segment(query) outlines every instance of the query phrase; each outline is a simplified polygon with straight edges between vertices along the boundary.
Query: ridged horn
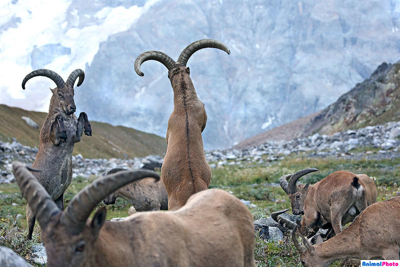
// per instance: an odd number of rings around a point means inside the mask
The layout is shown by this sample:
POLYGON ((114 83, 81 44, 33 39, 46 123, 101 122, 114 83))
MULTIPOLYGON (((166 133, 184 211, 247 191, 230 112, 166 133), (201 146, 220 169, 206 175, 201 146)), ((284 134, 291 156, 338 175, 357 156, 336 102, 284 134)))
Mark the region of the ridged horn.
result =
POLYGON ((290 209, 286 209, 284 210, 278 211, 271 213, 270 217, 271 215, 271 217, 274 221, 278 222, 278 216, 288 211, 290 209))
POLYGON ((303 243, 308 251, 311 253, 313 253, 315 249, 312 245, 308 240, 308 239, 303 236, 301 236, 303 243))
POLYGON ((289 189, 289 185, 287 181, 287 179, 289 179, 292 175, 288 174, 290 175, 285 175, 280 178, 279 181, 281 187, 285 192, 285 193, 289 195, 290 194, 289 189))
POLYGON ((282 224, 287 228, 292 230, 296 228, 297 226, 297 224, 296 223, 281 216, 278 216, 277 221, 281 224, 282 224))
POLYGON ((13 162, 12 165, 13 169, 13 173, 23 196, 26 200, 38 221, 42 231, 45 229, 51 217, 59 214, 60 210, 47 192, 44 188, 39 182, 31 173, 25 165, 20 162, 13 162))
POLYGON ((42 76, 50 78, 56 84, 59 89, 63 89, 65 85, 65 83, 61 76, 56 73, 56 72, 46 69, 41 69, 33 71, 26 76, 25 77, 23 80, 22 85, 22 87, 25 91, 25 85, 29 79, 30 79, 37 76, 42 76))
POLYGON ((297 239, 296 230, 297 232, 297 226, 296 228, 292 230, 292 240, 294 244, 294 245, 298 251, 299 251, 301 255, 302 254, 307 251, 306 250, 306 249, 300 245, 300 244, 297 239))
POLYGON ((208 48, 216 48, 225 51, 229 56, 230 52, 230 51, 228 47, 222 43, 218 41, 211 39, 202 39, 204 40, 199 40, 194 42, 185 48, 181 53, 177 61, 177 64, 181 65, 186 66, 187 63, 190 57, 197 51, 201 49, 208 48))
POLYGON ((160 178, 158 174, 152 171, 139 170, 141 171, 125 171, 103 177, 96 180, 91 184, 87 186, 76 195, 73 198, 61 218, 61 222, 64 223, 72 234, 80 233, 85 227, 87 219, 95 207, 106 197, 118 189, 130 183, 147 177, 159 180, 160 178))
POLYGON ((299 171, 292 175, 292 176, 289 181, 289 193, 292 194, 296 193, 297 191, 297 189, 296 184, 299 179, 303 176, 308 174, 309 173, 318 171, 318 169, 313 168, 309 168, 307 169, 306 169, 299 171))
POLYGON ((139 76, 144 76, 144 74, 140 69, 142 64, 146 61, 151 60, 155 60, 161 63, 169 70, 171 70, 176 64, 176 62, 170 57, 164 53, 159 51, 146 51, 148 52, 144 52, 137 57, 134 64, 134 68, 136 72, 139 76))
POLYGON ((83 82, 85 78, 85 74, 83 70, 79 69, 76 69, 70 74, 66 82, 66 84, 70 85, 71 88, 73 88, 76 80, 79 76, 79 79, 77 84, 78 88, 83 82))

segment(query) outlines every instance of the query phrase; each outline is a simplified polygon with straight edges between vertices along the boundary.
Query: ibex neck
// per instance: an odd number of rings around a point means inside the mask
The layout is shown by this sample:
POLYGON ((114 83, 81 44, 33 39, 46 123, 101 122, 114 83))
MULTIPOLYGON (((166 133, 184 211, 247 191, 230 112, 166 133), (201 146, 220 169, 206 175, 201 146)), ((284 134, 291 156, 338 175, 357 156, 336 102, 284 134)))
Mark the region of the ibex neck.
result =
POLYGON ((192 83, 187 82, 183 80, 182 79, 178 85, 173 87, 174 95, 174 106, 177 107, 184 107, 198 100, 198 97, 195 89, 192 83))
POLYGON ((50 116, 55 114, 58 113, 62 112, 62 108, 60 107, 59 106, 54 96, 52 96, 50 102, 49 110, 48 115, 50 116))

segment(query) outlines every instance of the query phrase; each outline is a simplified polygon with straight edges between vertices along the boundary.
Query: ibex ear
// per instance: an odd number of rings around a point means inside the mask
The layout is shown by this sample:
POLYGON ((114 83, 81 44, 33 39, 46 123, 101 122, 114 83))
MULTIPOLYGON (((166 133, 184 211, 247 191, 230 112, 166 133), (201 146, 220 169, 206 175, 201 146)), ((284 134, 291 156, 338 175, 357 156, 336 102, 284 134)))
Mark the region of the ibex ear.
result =
POLYGON ((309 187, 310 183, 307 183, 304 188, 306 191, 308 187, 309 187))
POLYGON ((106 219, 106 217, 107 211, 105 206, 104 206, 98 210, 93 217, 92 221, 91 222, 91 227, 95 236, 97 237, 98 234, 106 219))
POLYGON ((187 66, 186 71, 189 75, 190 73, 190 68, 188 67, 187 66))
POLYGON ((52 93, 53 95, 54 93, 54 89, 49 88, 52 93))

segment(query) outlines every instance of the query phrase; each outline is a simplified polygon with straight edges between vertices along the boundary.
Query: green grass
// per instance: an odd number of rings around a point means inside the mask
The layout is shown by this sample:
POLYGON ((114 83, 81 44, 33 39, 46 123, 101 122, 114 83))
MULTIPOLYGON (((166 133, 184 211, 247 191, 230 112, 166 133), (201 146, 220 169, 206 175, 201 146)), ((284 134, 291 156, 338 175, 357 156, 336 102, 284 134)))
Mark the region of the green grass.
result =
MULTIPOLYGON (((212 170, 212 180, 209 188, 220 188, 233 193, 237 198, 249 200, 258 207, 249 208, 255 220, 267 216, 272 212, 291 207, 288 197, 280 187, 271 187, 269 183, 277 183, 282 175, 293 173, 301 169, 312 167, 319 168, 318 172, 310 174, 300 180, 304 183, 309 182, 314 183, 322 179, 331 173, 340 170, 347 170, 357 173, 364 173, 374 178, 378 188, 378 201, 385 200, 395 196, 398 190, 400 169, 400 159, 375 161, 361 160, 355 161, 331 158, 310 158, 303 156, 289 157, 282 161, 270 163, 266 165, 258 164, 251 162, 244 162, 242 166, 225 166, 212 170)), ((10 197, 0 200, 0 245, 10 247, 19 254, 29 260, 30 254, 30 249, 35 242, 40 242, 40 227, 35 226, 34 241, 25 241, 26 234, 25 209, 26 201, 20 197, 19 190, 16 184, 10 185, 0 185, 0 196, 8 193, 10 197), (23 215, 17 220, 17 214, 23 215), (13 206, 12 202, 18 204, 13 206)), ((289 238, 277 243, 265 242, 256 236, 255 245, 255 256, 258 266, 301 266, 298 253, 289 238)), ((96 177, 85 178, 77 177, 72 182, 64 195, 66 207, 73 196, 93 181, 96 177)), ((128 216, 129 203, 122 199, 118 199, 115 205, 107 206, 107 219, 128 216)), ((337 262, 331 266, 342 266, 343 262, 337 262)), ((101 202, 98 207, 103 206, 101 202)))

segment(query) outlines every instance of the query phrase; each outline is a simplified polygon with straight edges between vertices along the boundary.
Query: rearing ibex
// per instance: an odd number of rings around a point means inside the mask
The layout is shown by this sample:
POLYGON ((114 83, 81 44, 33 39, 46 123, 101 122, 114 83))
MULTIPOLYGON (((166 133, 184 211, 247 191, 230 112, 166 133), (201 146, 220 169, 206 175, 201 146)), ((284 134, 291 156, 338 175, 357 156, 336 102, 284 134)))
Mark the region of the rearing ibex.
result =
MULTIPOLYGON (((86 113, 82 112, 77 120, 75 114, 76 108, 74 100, 74 83, 79 78, 77 86, 81 85, 85 77, 84 72, 80 69, 73 71, 68 78, 66 83, 57 73, 43 68, 32 72, 25 77, 22 83, 22 88, 25 89, 25 85, 28 80, 37 76, 44 76, 50 78, 58 86, 54 89, 50 89, 53 95, 52 95, 49 108, 49 112, 41 129, 39 150, 32 168, 42 170, 41 172, 35 172, 34 175, 45 188, 60 209, 63 209, 63 194, 71 182, 72 178, 72 153, 75 143, 80 142, 83 132, 90 137, 92 134, 91 126, 88 120, 86 113)), ((27 206, 26 216, 29 230, 28 239, 31 239, 35 223, 35 218, 28 204, 27 206)))
POLYGON ((167 266, 182 267, 187 266, 254 267, 254 229, 252 215, 246 206, 238 199, 225 191, 217 189, 204 190, 192 196, 180 210, 171 212, 160 212, 156 211, 136 213, 123 221, 115 222, 105 221, 107 209, 100 208, 91 219, 89 217, 93 210, 105 197, 122 186, 147 177, 160 178, 155 172, 149 171, 124 172, 119 172, 97 180, 75 195, 64 212, 60 210, 43 187, 37 181, 22 163, 13 162, 13 172, 22 193, 31 207, 37 218, 42 230, 42 238, 48 258, 47 267, 95 267, 103 267, 167 266))
POLYGON ((211 170, 205 158, 202 138, 201 134, 206 125, 207 117, 204 105, 198 97, 190 76, 190 69, 186 65, 190 57, 197 51, 204 48, 214 48, 221 49, 230 55, 230 50, 223 44, 217 41, 208 39, 204 39, 195 42, 186 47, 182 52, 176 62, 166 54, 158 51, 147 51, 138 56, 135 62, 135 70, 138 75, 142 76, 144 75, 140 68, 141 64, 148 60, 155 60, 161 62, 169 70, 168 74, 174 93, 174 109, 169 119, 166 137, 167 145, 167 150, 161 170, 162 180, 168 192, 168 204, 169 210, 175 210, 183 206, 191 195, 208 188, 211 178, 211 170))
POLYGON ((300 231, 304 235, 309 236, 320 228, 328 229, 333 228, 335 234, 340 233, 343 225, 353 221, 356 216, 368 206, 376 202, 377 194, 377 190, 374 183, 368 176, 363 174, 359 175, 354 174, 348 171, 339 171, 331 174, 313 185, 296 185, 297 181, 303 176, 311 172, 319 171, 316 169, 306 169, 297 172, 292 175, 285 175, 280 178, 280 184, 283 189, 289 196, 292 208, 292 213, 296 215, 303 214, 300 231), (313 230, 309 234, 308 230, 313 230))

